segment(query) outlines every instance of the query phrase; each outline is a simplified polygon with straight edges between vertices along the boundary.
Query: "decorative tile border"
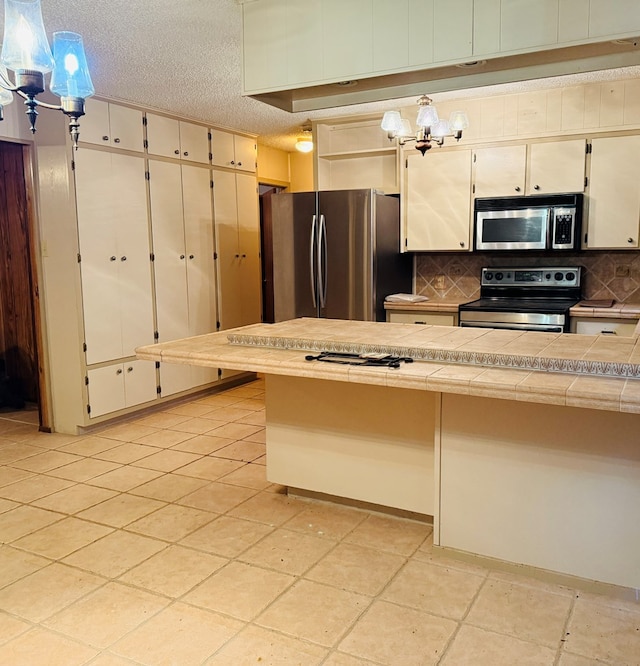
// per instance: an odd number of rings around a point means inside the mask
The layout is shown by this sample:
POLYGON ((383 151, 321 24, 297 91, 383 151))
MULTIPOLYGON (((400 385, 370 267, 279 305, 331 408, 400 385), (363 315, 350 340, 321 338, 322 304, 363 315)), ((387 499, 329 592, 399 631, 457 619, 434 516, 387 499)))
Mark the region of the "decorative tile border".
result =
POLYGON ((277 336, 253 335, 236 333, 227 335, 229 343, 235 345, 288 350, 352 353, 376 353, 410 357, 416 361, 435 362, 501 368, 509 368, 548 372, 597 376, 640 379, 640 364, 546 357, 503 354, 492 352, 478 352, 416 347, 348 342, 314 340, 302 338, 292 338, 277 336))

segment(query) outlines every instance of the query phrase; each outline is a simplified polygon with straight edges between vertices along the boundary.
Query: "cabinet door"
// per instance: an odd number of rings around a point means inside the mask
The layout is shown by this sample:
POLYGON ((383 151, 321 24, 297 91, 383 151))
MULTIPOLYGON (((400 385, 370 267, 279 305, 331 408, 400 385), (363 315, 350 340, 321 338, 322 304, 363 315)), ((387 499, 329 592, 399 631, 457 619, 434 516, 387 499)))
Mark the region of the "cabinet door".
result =
POLYGON ((584 187, 586 148, 586 140, 582 139, 575 140, 534 143, 529 146, 527 194, 559 193, 572 192, 584 192, 584 187))
POLYGON ((136 347, 154 343, 153 306, 151 276, 150 243, 149 234, 145 166, 143 158, 113 153, 112 158, 112 200, 113 222, 117 236, 117 247, 118 281, 120 300, 120 319, 122 335, 122 356, 133 356, 136 347))
POLYGON ((124 409, 126 405, 125 399, 124 376, 123 364, 119 364, 92 369, 87 371, 88 382, 87 386, 91 418, 124 409))
POLYGON ((408 156, 405 172, 405 192, 404 197, 406 240, 406 249, 410 251, 453 250, 470 250, 471 150, 457 150, 452 152, 427 153, 424 157, 418 154, 408 156))
POLYGON ((350 79, 356 75, 370 73, 373 69, 373 10, 371 0, 351 0, 347 3, 342 0, 322 0, 323 41, 322 48, 323 80, 344 77, 350 79))
POLYGON ((209 132, 207 127, 186 122, 180 121, 179 125, 180 129, 180 139, 181 159, 204 164, 209 164, 209 141, 208 136, 209 132))
MULTIPOLYGON (((190 336, 201 335, 216 331, 217 313, 216 282, 214 256, 214 245, 211 182, 211 175, 209 169, 187 166, 182 166, 183 202, 187 264, 187 283, 190 336)), ((198 366, 191 366, 191 381, 194 386, 217 381, 218 377, 217 369, 198 366)))
POLYGON ((236 178, 237 197, 238 233, 240 256, 239 266, 240 270, 239 282, 240 290, 238 294, 242 309, 242 325, 260 322, 261 318, 261 274, 260 251, 260 235, 257 184, 254 176, 237 173, 236 178))
POLYGON ((520 51, 532 47, 556 44, 558 37, 558 16, 559 0, 510 0, 501 3, 501 51, 520 51))
POLYGON ((588 228, 587 245, 589 249, 604 248, 637 248, 640 222, 640 159, 640 136, 622 136, 620 137, 598 138, 592 139, 592 148, 588 197, 588 228))
POLYGON ((236 190, 236 173, 214 170, 214 200, 215 234, 218 257, 218 303, 221 328, 226 329, 242 326, 242 306, 239 294, 241 289, 239 271, 240 256, 238 238, 238 226, 236 190))
POLYGON ((147 149, 149 154, 167 157, 179 158, 181 154, 180 147, 180 128, 179 121, 169 117, 148 113, 146 114, 147 126, 147 149))
POLYGON ((122 342, 120 296, 118 280, 118 269, 120 261, 112 205, 114 195, 112 161, 113 153, 81 148, 75 154, 75 176, 79 247, 81 258, 80 264, 86 358, 88 364, 122 357, 122 342))
POLYGON ((111 140, 112 145, 119 148, 134 151, 142 152, 144 148, 143 141, 143 117, 141 111, 127 107, 115 104, 109 104, 109 116, 111 140))
POLYGON ((232 133, 211 129, 211 142, 212 164, 219 166, 229 167, 233 168, 236 164, 235 159, 234 136, 232 133))
POLYGON ((234 135, 234 151, 236 166, 240 170, 252 172, 256 172, 257 149, 256 140, 252 138, 238 135, 234 135))
POLYGON ((91 98, 85 99, 85 115, 81 118, 80 129, 80 141, 100 145, 111 145, 111 136, 109 122, 109 103, 91 98))
POLYGON ((149 181, 154 259, 153 263, 155 280, 157 325, 160 343, 189 336, 186 266, 187 261, 185 248, 181 168, 179 164, 149 160, 149 181))
POLYGON ((124 363, 123 367, 125 395, 125 406, 130 407, 155 400, 157 397, 157 385, 155 367, 155 363, 147 360, 135 360, 124 363))
POLYGON ((525 184, 526 152, 526 145, 519 145, 476 149, 474 156, 475 165, 474 188, 474 194, 475 198, 487 197, 510 196, 524 194, 525 184))

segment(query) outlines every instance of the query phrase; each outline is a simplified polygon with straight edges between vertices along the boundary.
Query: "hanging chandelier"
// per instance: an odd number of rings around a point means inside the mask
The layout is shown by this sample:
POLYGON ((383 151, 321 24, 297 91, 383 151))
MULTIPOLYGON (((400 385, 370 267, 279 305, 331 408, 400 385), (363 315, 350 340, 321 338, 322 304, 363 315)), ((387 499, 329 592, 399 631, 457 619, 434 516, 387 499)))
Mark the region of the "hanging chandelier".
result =
POLYGON ((416 142, 415 148, 420 151, 423 156, 434 145, 442 146, 446 137, 450 136, 459 141, 464 129, 468 128, 469 124, 466 113, 462 111, 454 111, 448 120, 439 119, 436 108, 432 105, 432 101, 427 95, 423 95, 416 101, 419 107, 416 122, 417 132, 413 134, 409 121, 401 117, 399 111, 389 111, 385 112, 382 120, 381 127, 388 135, 390 141, 397 139, 401 147, 412 140, 416 142))
POLYGON ((3 117, 3 107, 12 102, 14 93, 24 98, 31 131, 35 133, 38 107, 62 111, 69 119, 69 130, 75 149, 79 138, 79 119, 84 113, 84 100, 95 92, 91 81, 81 36, 76 33, 64 31, 53 33, 53 53, 49 45, 43 23, 40 0, 4 0, 5 8, 4 35, 0 57, 0 121, 3 117), (45 91, 44 76, 52 71, 49 89, 60 98, 60 105, 49 104, 36 99, 37 95, 45 91), (10 78, 7 70, 14 71, 14 83, 10 78))

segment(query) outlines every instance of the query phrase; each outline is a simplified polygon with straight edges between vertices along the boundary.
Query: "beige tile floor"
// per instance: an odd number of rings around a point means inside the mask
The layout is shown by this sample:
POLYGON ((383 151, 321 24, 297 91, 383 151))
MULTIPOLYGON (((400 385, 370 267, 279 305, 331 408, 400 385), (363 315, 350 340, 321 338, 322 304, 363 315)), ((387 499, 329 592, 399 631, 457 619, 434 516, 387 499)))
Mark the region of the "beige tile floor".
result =
POLYGON ((265 478, 263 383, 258 382, 181 404, 79 437, 37 433, 34 412, 0 413, 0 664, 10 666, 132 666, 287 664, 341 666, 439 664, 446 666, 583 666, 640 664, 640 605, 450 560, 432 553, 430 526, 353 508, 289 497, 265 478))

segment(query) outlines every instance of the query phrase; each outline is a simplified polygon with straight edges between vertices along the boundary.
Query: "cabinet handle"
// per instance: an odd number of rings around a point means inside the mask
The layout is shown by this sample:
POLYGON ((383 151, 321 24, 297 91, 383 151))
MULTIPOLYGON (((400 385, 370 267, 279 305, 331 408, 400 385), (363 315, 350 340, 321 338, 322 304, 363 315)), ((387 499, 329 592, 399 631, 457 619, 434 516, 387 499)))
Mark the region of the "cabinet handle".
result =
POLYGON ((120 138, 115 138, 114 141, 114 143, 118 144, 121 141, 120 138))
POLYGON ((116 374, 119 375, 123 373, 121 372, 123 372, 121 368, 119 368, 118 370, 117 368, 116 374))
POLYGON ((116 261, 116 256, 111 256, 110 259, 111 262, 116 261))
POLYGON ((235 161, 233 160, 231 160, 230 163, 230 165, 235 165, 235 161))
POLYGON ((521 190, 522 189, 518 186, 516 186, 515 189, 516 192, 520 192, 521 190))
POLYGON ((461 241, 459 244, 461 248, 462 246, 464 249, 465 245, 465 242, 461 241))
POLYGON ((184 254, 181 254, 179 258, 182 260, 186 257, 185 256, 184 254))
POLYGON ((105 135, 103 135, 102 138, 103 141, 107 141, 109 140, 109 136, 105 135))
POLYGON ((235 258, 239 258, 240 256, 241 255, 237 254, 236 253, 235 258))
POLYGON ((180 153, 180 152, 177 148, 175 151, 174 149, 174 154, 179 155, 180 153))
POLYGON ((534 190, 540 190, 540 186, 538 185, 534 185, 534 190))
POLYGON ((601 330, 601 332, 600 333, 604 335, 617 335, 617 331, 613 330, 601 330))
POLYGON ((242 166, 242 162, 238 162, 238 166, 242 166))
POLYGON ((242 254, 242 258, 246 258, 247 255, 246 254, 242 254))
POLYGON ((133 367, 131 366, 130 365, 127 369, 128 374, 129 373, 133 371, 133 367))
POLYGON ((121 258, 122 263, 123 262, 127 260, 127 257, 123 255, 121 258))
POLYGON ((630 237, 627 240, 627 242, 631 244, 632 243, 634 242, 634 239, 630 237))
POLYGON ((194 259, 194 255, 192 254, 190 254, 189 257, 189 259, 192 259, 190 260, 194 259))
POLYGON ((183 154, 185 157, 189 155, 188 151, 185 151, 183 154))

